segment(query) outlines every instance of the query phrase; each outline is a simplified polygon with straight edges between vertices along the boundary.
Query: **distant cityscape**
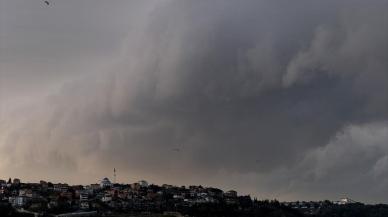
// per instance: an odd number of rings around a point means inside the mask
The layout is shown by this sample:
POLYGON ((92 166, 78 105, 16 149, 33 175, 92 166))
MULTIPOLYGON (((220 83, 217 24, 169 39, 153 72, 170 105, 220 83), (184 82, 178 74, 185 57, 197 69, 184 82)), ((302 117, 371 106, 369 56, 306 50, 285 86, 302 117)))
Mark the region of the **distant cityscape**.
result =
POLYGON ((160 185, 150 184, 144 180, 130 184, 122 184, 112 183, 109 178, 103 178, 98 184, 82 185, 69 185, 65 183, 54 183, 43 181, 36 183, 24 183, 17 178, 0 181, 0 207, 3 213, 8 210, 10 216, 55 216, 59 217, 92 216, 168 216, 202 216, 199 210, 211 210, 217 208, 229 212, 253 213, 263 209, 279 209, 286 213, 295 213, 295 215, 281 215, 285 216, 317 216, 324 206, 344 206, 352 204, 361 204, 348 198, 343 198, 338 201, 296 202, 260 201, 248 195, 240 195, 234 190, 224 191, 218 188, 197 186, 176 186, 164 184, 160 185))

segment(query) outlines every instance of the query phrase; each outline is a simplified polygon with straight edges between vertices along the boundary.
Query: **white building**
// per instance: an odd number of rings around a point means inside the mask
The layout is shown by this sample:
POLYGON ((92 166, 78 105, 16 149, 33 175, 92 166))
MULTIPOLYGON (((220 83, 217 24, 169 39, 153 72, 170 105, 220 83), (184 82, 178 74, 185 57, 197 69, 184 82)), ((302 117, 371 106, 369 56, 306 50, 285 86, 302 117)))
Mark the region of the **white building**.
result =
POLYGON ((237 192, 233 190, 231 190, 224 193, 225 198, 226 197, 229 197, 233 198, 237 197, 237 192))
POLYGON ((59 192, 64 192, 68 191, 69 187, 69 186, 68 184, 64 184, 58 183, 59 184, 54 184, 53 190, 59 192))
POLYGON ((342 198, 338 201, 334 201, 333 203, 339 205, 343 205, 355 203, 357 202, 353 200, 348 198, 342 198))
POLYGON ((86 209, 89 209, 90 208, 89 203, 88 201, 81 201, 80 204, 80 209, 84 209, 82 210, 86 209))
POLYGON ((80 201, 88 201, 89 197, 89 194, 86 192, 81 192, 80 195, 80 201))
POLYGON ((148 185, 149 185, 147 181, 143 180, 139 181, 138 184, 142 187, 148 187, 148 185))
MULTIPOLYGON (((22 207, 26 205, 28 201, 28 198, 24 196, 17 196, 13 198, 12 201, 12 205, 16 207, 22 207)), ((11 199, 10 197, 10 201, 11 203, 11 199)))
POLYGON ((106 194, 102 197, 101 201, 104 202, 108 202, 112 201, 112 196, 110 194, 106 194))

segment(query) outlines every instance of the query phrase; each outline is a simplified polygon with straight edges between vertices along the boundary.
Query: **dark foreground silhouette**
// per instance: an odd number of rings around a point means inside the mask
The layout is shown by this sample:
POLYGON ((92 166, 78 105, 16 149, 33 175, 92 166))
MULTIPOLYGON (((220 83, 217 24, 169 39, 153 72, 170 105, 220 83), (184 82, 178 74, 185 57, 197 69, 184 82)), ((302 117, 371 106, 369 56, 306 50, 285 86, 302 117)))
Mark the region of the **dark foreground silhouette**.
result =
MULTIPOLYGON (((237 206, 224 204, 205 204, 188 207, 176 207, 174 211, 183 215, 181 216, 200 217, 388 217, 388 205, 378 204, 380 205, 365 205, 361 203, 357 203, 344 205, 336 205, 327 201, 315 214, 305 214, 298 210, 284 205, 276 201, 255 201, 252 203, 241 206, 237 206)), ((3 217, 28 217, 34 215, 17 212, 11 205, 2 205, 0 208, 0 216, 3 217)), ((147 216, 152 217, 153 214, 144 215, 144 214, 138 214, 131 212, 133 213, 127 215, 124 213, 112 213, 108 215, 102 215, 98 214, 97 216, 147 216)), ((155 216, 165 216, 161 214, 155 214, 155 216)))

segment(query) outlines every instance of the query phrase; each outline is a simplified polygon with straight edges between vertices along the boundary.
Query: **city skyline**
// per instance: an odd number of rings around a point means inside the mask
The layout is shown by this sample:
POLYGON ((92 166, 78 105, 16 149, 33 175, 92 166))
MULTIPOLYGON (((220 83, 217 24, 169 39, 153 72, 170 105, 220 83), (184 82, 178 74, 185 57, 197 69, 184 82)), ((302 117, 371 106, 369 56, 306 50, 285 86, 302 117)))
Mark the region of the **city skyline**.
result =
MULTIPOLYGON (((53 182, 48 180, 42 179, 36 182, 31 182, 22 180, 16 177, 14 178, 9 177, 8 179, 0 179, 0 189, 5 189, 13 186, 17 186, 24 185, 24 188, 27 190, 29 185, 46 185, 48 184, 53 185, 53 188, 59 188, 64 186, 67 188, 60 191, 67 192, 69 188, 82 186, 84 188, 83 190, 92 188, 98 186, 102 189, 107 188, 108 190, 116 188, 113 186, 139 186, 144 187, 155 186, 159 186, 169 188, 182 188, 184 189, 189 188, 194 188, 215 189, 220 190, 223 192, 235 192, 236 196, 248 196, 252 199, 257 200, 278 200, 275 198, 259 198, 254 195, 247 194, 245 195, 238 192, 233 189, 220 189, 216 186, 204 186, 200 184, 184 185, 175 185, 167 183, 150 183, 145 180, 140 180, 132 182, 113 182, 107 177, 102 178, 92 183, 83 184, 77 183, 57 182, 53 182)), ((317 201, 309 201, 312 202, 318 202, 329 201, 335 203, 340 203, 341 200, 345 200, 350 202, 348 203, 362 203, 362 201, 355 201, 343 195, 345 197, 335 198, 340 200, 329 200, 328 198, 317 201)), ((295 201, 279 201, 282 202, 297 202, 295 201)))
POLYGON ((187 186, 177 186, 166 184, 160 185, 150 184, 144 180, 128 184, 114 184, 107 178, 103 178, 100 183, 87 185, 69 185, 65 183, 52 183, 44 181, 37 183, 25 183, 16 178, 8 181, 0 180, 0 214, 10 216, 36 216, 75 217, 82 216, 86 217, 95 216, 145 216, 159 216, 163 217, 172 216, 178 217, 187 216, 208 216, 210 212, 214 216, 224 216, 233 217, 242 215, 247 216, 263 216, 322 217, 331 216, 339 210, 343 210, 345 216, 356 214, 363 217, 372 216, 381 216, 388 212, 388 205, 380 204, 370 205, 355 201, 349 198, 344 198, 334 201, 325 200, 319 201, 287 201, 281 202, 275 199, 259 200, 249 195, 242 195, 234 190, 224 191, 215 187, 208 187, 195 185, 187 186))
POLYGON ((42 177, 57 182, 87 184, 104 177, 113 178, 113 168, 117 168, 117 181, 126 182, 144 179, 154 183, 167 183, 179 185, 199 184, 229 189, 263 198, 275 198, 281 201, 334 199, 344 196, 367 203, 388 203, 388 17, 386 0, 271 1, 257 0, 238 1, 124 0, 107 1, 103 0, 0 0, 0 176, 19 178, 35 182, 42 177))

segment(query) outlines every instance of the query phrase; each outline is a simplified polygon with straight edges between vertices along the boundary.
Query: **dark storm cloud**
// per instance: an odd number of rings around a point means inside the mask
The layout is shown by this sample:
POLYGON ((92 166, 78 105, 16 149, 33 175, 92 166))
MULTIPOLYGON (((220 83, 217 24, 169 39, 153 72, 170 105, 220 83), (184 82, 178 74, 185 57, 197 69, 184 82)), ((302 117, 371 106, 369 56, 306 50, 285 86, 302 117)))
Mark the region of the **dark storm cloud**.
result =
MULTIPOLYGON (((80 44, 60 55, 64 62, 77 52, 83 61, 84 49, 94 54, 108 50, 105 68, 82 74, 62 85, 58 91, 15 110, 3 112, 0 141, 2 153, 10 153, 2 157, 0 171, 23 170, 33 163, 38 175, 59 167, 62 172, 53 173, 52 178, 64 177, 73 181, 87 181, 106 174, 113 167, 121 168, 123 181, 135 176, 142 176, 158 182, 189 183, 201 183, 235 189, 264 197, 278 197, 282 199, 335 199, 346 194, 365 201, 387 201, 383 181, 388 179, 386 169, 388 152, 386 145, 388 105, 387 74, 388 43, 387 16, 383 11, 388 5, 387 1, 373 1, 366 3, 362 1, 300 1, 296 3, 253 1, 238 2, 214 1, 166 1, 142 6, 141 19, 122 21, 127 15, 108 21, 101 28, 95 20, 84 21, 102 31, 113 31, 112 35, 103 32, 102 46, 91 45, 92 49, 82 48, 83 42, 93 43, 84 38, 74 37, 80 44), (369 181, 374 183, 371 193, 365 194, 369 181), (120 41, 113 43, 124 48, 113 49, 109 41, 120 41)), ((79 24, 63 25, 71 32, 78 32, 79 24)), ((52 49, 58 45, 56 39, 44 49, 52 49)), ((103 65, 100 58, 91 58, 93 64, 103 65)))

